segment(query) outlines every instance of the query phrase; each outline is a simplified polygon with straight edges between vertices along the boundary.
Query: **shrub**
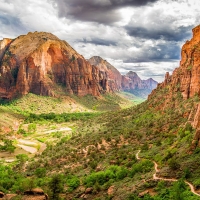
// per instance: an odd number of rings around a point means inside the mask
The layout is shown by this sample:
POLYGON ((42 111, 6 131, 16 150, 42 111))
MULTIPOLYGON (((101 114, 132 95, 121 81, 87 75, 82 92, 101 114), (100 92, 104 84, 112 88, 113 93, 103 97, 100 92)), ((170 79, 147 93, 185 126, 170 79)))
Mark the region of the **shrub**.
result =
POLYGON ((129 171, 125 168, 121 168, 121 169, 117 171, 116 176, 117 180, 121 180, 125 178, 127 176, 128 172, 129 171))
POLYGON ((13 144, 13 141, 8 139, 5 139, 4 141, 4 145, 0 145, 0 151, 2 150, 5 151, 9 151, 7 152, 13 153, 16 148, 13 144))
POLYGON ((176 170, 180 168, 180 164, 178 162, 175 158, 171 158, 168 163, 170 168, 173 170, 176 170))
POLYGON ((46 168, 37 168, 35 171, 35 175, 39 178, 45 177, 46 175, 46 168))
POLYGON ((64 186, 63 188, 63 183, 60 175, 58 174, 54 174, 49 183, 49 188, 51 192, 50 195, 51 199, 57 200, 59 199, 59 195, 63 190, 64 186))
POLYGON ((32 123, 28 125, 28 129, 29 133, 35 133, 36 129, 36 124, 32 123))
POLYGON ((69 189, 67 190, 72 191, 77 188, 80 184, 80 181, 78 177, 74 176, 68 176, 67 179, 67 184, 69 188, 69 189))
MULTIPOLYGON (((92 186, 96 183, 98 183, 100 185, 104 185, 105 183, 110 183, 114 181, 120 180, 126 177, 129 172, 125 167, 115 166, 117 165, 111 165, 107 170, 98 172, 94 172, 86 177, 83 182, 87 187, 91 187, 92 186)), ((109 185, 111 184, 107 184, 109 185)))

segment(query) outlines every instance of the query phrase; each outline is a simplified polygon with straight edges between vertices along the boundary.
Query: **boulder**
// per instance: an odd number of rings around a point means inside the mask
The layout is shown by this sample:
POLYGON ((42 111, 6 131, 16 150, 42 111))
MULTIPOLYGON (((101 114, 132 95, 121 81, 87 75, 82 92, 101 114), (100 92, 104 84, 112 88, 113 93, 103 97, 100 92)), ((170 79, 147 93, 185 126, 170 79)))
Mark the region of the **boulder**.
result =
POLYGON ((85 191, 85 194, 91 194, 93 190, 93 188, 91 186, 89 189, 88 187, 85 191))

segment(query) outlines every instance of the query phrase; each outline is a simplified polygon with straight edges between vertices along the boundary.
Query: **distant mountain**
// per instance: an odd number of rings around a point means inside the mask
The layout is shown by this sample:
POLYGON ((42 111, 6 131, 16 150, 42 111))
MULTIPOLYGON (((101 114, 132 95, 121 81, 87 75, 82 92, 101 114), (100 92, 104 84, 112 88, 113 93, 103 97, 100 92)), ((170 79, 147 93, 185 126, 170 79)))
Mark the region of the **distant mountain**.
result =
POLYGON ((98 68, 104 76, 108 78, 108 84, 109 88, 113 91, 124 91, 129 92, 135 95, 140 97, 145 98, 150 94, 152 90, 156 88, 158 83, 154 80, 150 78, 146 80, 141 80, 141 79, 137 74, 137 73, 131 71, 129 72, 125 75, 121 75, 119 71, 113 66, 110 63, 98 56, 94 56, 88 60, 91 64, 97 66, 98 68))
POLYGON ((145 98, 151 93, 151 91, 157 87, 158 82, 157 82, 151 78, 150 78, 146 80, 141 80, 141 78, 135 72, 129 71, 126 75, 122 76, 122 90, 129 92, 137 96, 139 96, 145 98))

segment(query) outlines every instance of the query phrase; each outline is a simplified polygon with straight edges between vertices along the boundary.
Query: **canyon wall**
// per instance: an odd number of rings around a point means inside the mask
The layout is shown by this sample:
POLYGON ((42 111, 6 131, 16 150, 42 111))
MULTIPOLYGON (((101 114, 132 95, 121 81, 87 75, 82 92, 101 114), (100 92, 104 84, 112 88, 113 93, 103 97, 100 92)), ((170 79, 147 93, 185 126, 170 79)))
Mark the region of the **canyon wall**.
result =
POLYGON ((98 56, 94 56, 88 60, 91 64, 97 66, 100 71, 107 77, 108 81, 107 83, 109 87, 112 91, 122 91, 129 92, 141 97, 145 98, 150 94, 152 90, 156 88, 158 83, 154 80, 150 78, 146 80, 141 80, 141 79, 137 74, 137 73, 130 71, 125 75, 121 75, 119 71, 108 62, 100 57, 98 56))
POLYGON ((17 95, 24 95, 30 92, 40 95, 44 95, 55 96, 58 89, 62 88, 63 91, 70 94, 75 94, 81 96, 91 94, 98 97, 103 92, 109 90, 106 83, 107 81, 107 77, 99 71, 97 67, 93 66, 88 62, 79 54, 66 42, 59 39, 55 36, 49 33, 39 32, 35 32, 20 36, 15 39, 5 39, 0 42, 0 97, 7 99, 13 98, 17 95))

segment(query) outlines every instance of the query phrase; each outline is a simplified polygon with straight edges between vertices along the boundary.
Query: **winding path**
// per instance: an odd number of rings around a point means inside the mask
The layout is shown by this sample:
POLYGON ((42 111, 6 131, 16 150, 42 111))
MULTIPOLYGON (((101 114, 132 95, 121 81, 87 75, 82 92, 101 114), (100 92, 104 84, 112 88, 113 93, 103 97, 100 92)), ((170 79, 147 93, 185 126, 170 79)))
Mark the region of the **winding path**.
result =
POLYGON ((68 127, 61 127, 63 128, 52 130, 46 131, 44 132, 45 134, 57 132, 70 131, 72 131, 72 129, 68 127))
MULTIPOLYGON (((179 180, 172 178, 165 178, 159 177, 157 176, 157 172, 159 172, 158 165, 155 161, 152 161, 154 164, 155 173, 153 175, 153 179, 156 180, 162 180, 171 182, 175 182, 179 180)), ((189 186, 192 193, 198 196, 200 196, 200 194, 195 191, 195 188, 192 184, 185 180, 184 182, 189 186)), ((135 154, 137 160, 141 160, 141 157, 140 159, 139 154, 141 150, 138 150, 136 154, 136 156, 135 154)))

